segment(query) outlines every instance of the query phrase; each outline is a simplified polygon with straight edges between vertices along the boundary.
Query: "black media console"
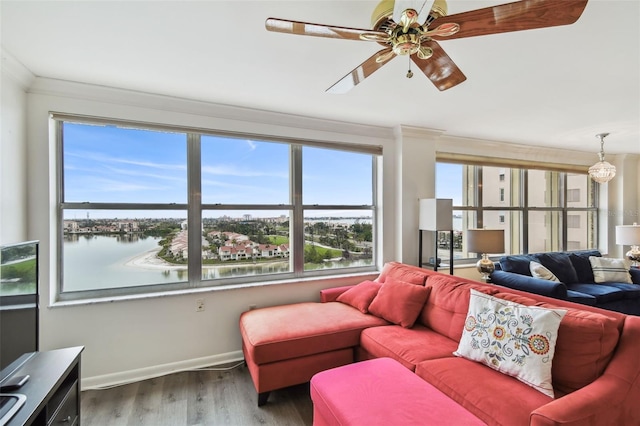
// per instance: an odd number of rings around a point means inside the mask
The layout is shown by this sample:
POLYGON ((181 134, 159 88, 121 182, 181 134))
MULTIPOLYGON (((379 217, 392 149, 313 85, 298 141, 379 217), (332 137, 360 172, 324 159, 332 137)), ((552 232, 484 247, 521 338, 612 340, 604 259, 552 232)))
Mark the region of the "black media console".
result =
POLYGON ((26 396, 24 403, 5 426, 21 426, 25 425, 44 426, 62 424, 72 426, 80 426, 80 360, 83 347, 72 347, 68 348, 34 353, 22 366, 15 371, 14 376, 29 375, 29 379, 21 388, 5 393, 20 394, 26 396))

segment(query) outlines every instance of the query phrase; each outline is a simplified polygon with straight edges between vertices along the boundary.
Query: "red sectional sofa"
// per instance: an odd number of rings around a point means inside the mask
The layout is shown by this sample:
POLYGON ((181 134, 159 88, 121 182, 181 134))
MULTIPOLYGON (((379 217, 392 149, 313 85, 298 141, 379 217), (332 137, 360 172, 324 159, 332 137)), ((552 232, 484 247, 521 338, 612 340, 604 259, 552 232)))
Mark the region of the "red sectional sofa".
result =
POLYGON ((240 323, 244 355, 259 397, 259 405, 266 403, 269 391, 308 381, 318 372, 357 361, 385 357, 394 359, 488 424, 493 425, 640 425, 640 317, 628 315, 447 275, 395 262, 387 263, 375 282, 366 282, 356 286, 327 289, 321 292, 321 303, 301 303, 253 310, 241 314, 240 323), (471 289, 505 300, 528 306, 564 309, 566 313, 560 322, 552 365, 552 380, 555 398, 546 395, 517 379, 474 361, 454 355, 462 335, 468 311, 471 289))

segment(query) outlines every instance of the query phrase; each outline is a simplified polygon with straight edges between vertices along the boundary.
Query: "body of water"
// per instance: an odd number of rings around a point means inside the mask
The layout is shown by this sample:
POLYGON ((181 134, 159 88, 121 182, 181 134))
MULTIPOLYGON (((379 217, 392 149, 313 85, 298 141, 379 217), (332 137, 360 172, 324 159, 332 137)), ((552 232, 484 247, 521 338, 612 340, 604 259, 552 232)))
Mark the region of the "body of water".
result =
POLYGON ((158 247, 159 238, 151 237, 108 235, 74 235, 64 239, 64 291, 75 291, 157 284, 184 281, 188 280, 186 266, 184 271, 158 270, 147 269, 125 265, 132 259, 158 247))
MULTIPOLYGON (((64 291, 77 291, 184 282, 188 281, 187 266, 162 266, 157 259, 154 264, 145 266, 133 261, 146 253, 159 249, 158 243, 161 238, 133 235, 73 235, 64 238, 64 291)), ((203 268, 203 280, 242 276, 285 273, 290 271, 290 261, 275 261, 267 263, 218 265, 203 268)), ((317 267, 324 268, 347 266, 363 266, 372 264, 372 259, 352 260, 346 265, 341 262, 328 262, 317 267)))

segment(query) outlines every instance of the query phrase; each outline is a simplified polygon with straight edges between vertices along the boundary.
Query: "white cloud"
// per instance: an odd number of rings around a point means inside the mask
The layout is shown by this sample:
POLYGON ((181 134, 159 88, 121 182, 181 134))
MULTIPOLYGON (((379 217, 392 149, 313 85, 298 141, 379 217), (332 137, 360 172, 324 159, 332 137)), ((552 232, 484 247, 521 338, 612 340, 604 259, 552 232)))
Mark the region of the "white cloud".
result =
POLYGON ((274 177, 288 179, 289 177, 287 172, 273 171, 263 171, 259 170, 238 168, 232 165, 217 165, 213 166, 202 166, 202 174, 208 174, 222 176, 249 177, 274 177))

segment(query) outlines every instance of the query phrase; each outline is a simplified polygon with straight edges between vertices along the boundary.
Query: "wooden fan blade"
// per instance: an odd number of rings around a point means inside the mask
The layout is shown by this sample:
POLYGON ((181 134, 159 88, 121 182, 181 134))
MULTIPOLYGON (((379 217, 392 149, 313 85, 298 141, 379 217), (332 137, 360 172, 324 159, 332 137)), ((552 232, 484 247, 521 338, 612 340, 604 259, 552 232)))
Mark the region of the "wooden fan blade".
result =
POLYGON ((433 83, 440 91, 444 91, 465 81, 466 77, 448 55, 444 51, 435 40, 430 40, 422 43, 422 46, 430 48, 433 52, 432 56, 426 59, 421 59, 415 54, 411 55, 412 60, 433 83))
POLYGON ((396 56, 395 54, 389 54, 393 50, 390 48, 386 48, 377 52, 325 91, 329 93, 340 94, 345 93, 360 83, 396 56))
POLYGON ((387 39, 389 35, 381 31, 333 26, 295 21, 286 20, 275 18, 268 18, 265 23, 265 26, 268 31, 310 36, 332 38, 372 41, 379 41, 379 38, 387 39), (370 39, 361 38, 362 34, 370 39))
POLYGON ((433 36, 435 40, 453 39, 541 28, 573 24, 582 15, 588 0, 524 0, 516 2, 436 18, 430 26, 436 27, 444 23, 456 23, 460 25, 460 29, 457 33, 447 37, 433 36))

